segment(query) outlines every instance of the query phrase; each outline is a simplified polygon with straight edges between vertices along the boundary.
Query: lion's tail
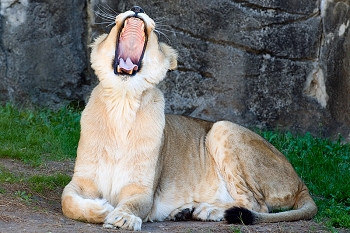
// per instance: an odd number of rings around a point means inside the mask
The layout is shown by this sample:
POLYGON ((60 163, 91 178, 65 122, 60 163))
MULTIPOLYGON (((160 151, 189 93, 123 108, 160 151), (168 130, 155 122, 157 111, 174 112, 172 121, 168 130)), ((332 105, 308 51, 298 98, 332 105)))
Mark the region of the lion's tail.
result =
POLYGON ((272 222, 291 221, 304 220, 308 220, 312 218, 316 215, 317 211, 317 207, 311 196, 309 195, 308 191, 299 194, 299 199, 293 207, 293 209, 287 211, 275 213, 261 213, 244 208, 240 207, 234 207, 229 209, 225 211, 225 218, 228 223, 239 223, 248 225, 262 223, 272 222))

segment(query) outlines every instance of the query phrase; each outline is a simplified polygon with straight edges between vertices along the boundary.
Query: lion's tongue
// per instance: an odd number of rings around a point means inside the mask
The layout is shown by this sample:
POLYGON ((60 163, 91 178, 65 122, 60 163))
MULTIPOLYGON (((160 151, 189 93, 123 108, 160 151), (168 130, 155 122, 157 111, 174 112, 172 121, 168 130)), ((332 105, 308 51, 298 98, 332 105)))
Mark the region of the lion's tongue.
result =
POLYGON ((118 46, 118 65, 117 69, 118 73, 123 73, 132 74, 134 70, 138 70, 138 64, 141 58, 145 41, 144 26, 143 21, 137 18, 130 18, 125 21, 123 29, 120 36, 118 46))

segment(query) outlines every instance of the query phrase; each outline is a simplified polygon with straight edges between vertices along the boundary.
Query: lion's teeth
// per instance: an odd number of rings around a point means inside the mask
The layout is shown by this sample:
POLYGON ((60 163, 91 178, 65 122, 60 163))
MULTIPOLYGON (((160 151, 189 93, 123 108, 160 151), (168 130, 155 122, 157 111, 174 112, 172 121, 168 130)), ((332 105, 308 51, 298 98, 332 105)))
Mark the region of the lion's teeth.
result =
POLYGON ((118 64, 117 68, 117 72, 120 73, 122 72, 122 70, 118 64))
POLYGON ((117 68, 117 72, 120 73, 125 73, 131 75, 133 72, 133 70, 130 70, 122 69, 118 64, 117 68))

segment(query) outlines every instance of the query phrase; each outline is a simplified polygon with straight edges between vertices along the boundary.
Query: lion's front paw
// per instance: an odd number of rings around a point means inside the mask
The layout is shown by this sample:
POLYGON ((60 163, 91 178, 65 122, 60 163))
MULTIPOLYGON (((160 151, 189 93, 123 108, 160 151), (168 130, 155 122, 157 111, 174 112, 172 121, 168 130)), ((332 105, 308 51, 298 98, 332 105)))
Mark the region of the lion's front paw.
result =
POLYGON ((192 215, 194 219, 205 221, 222 221, 224 217, 224 209, 220 207, 214 206, 216 205, 212 205, 205 203, 203 203, 196 207, 192 215))
POLYGON ((119 228, 128 230, 139 231, 141 230, 141 226, 142 222, 141 218, 138 217, 134 215, 123 212, 116 210, 112 212, 111 212, 106 218, 105 222, 103 226, 105 228, 112 228, 116 229, 119 228))

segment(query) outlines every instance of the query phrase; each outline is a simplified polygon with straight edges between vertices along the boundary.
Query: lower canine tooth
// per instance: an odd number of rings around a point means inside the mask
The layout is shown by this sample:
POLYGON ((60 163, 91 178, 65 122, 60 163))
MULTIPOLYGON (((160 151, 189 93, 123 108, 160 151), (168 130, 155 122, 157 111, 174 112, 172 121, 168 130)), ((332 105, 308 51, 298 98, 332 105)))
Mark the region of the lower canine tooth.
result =
POLYGON ((118 64, 117 68, 117 72, 120 73, 122 72, 122 70, 118 64))

